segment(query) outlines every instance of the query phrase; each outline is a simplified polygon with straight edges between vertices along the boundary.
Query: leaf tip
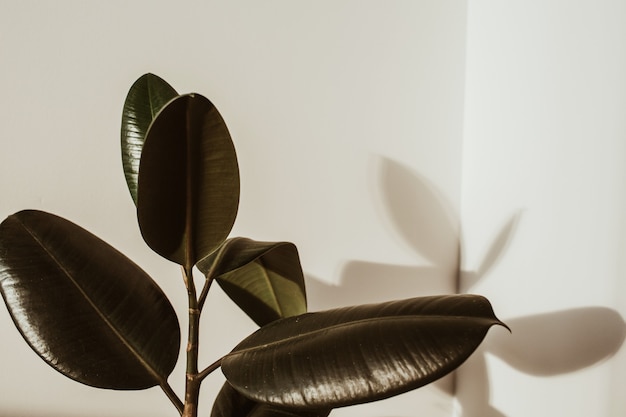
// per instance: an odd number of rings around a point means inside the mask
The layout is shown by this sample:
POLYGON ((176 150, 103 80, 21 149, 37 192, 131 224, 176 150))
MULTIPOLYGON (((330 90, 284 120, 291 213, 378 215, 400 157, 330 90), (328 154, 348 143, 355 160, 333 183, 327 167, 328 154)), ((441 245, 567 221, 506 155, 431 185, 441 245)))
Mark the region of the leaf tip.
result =
POLYGON ((505 328, 507 330, 512 334, 512 331, 510 327, 505 323, 498 319, 497 320, 496 325, 498 325, 505 328))

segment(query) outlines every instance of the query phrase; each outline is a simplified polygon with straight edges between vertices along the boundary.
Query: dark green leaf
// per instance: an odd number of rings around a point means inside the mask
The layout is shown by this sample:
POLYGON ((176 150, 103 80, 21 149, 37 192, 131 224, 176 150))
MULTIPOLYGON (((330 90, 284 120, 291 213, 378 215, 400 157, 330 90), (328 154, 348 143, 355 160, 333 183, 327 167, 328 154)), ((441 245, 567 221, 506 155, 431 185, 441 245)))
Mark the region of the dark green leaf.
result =
POLYGON ((239 199, 239 174, 235 150, 225 123, 214 105, 206 98, 197 94, 181 95, 169 102, 156 117, 149 129, 141 156, 138 192, 138 220, 144 239, 153 250, 164 257, 189 269, 198 261, 209 254, 224 242, 232 227, 236 216, 239 199))
POLYGON ((111 389, 142 389, 164 383, 177 361, 180 343, 180 332, 177 317, 169 301, 154 281, 141 269, 118 251, 82 228, 58 216, 38 211, 22 211, 7 218, 0 226, 0 290, 14 322, 25 339, 38 355, 59 372, 84 384, 111 389))
POLYGON ((227 382, 225 382, 213 403, 213 407, 211 413, 211 417, 248 417, 257 404, 257 403, 248 399, 233 389, 231 385, 227 382))
POLYGON ((179 95, 169 84, 159 77, 153 74, 145 74, 134 83, 129 91, 124 104, 122 116, 121 131, 121 146, 123 167, 127 184, 133 200, 137 204, 137 179, 141 154, 146 134, 151 123, 161 108, 169 101, 179 95))
POLYGON ((277 319, 306 313, 306 299, 304 278, 297 249, 291 242, 260 242, 245 238, 230 238, 219 249, 198 263, 198 268, 209 278, 215 278, 227 295, 261 327, 277 319))
POLYGON ((325 417, 330 414, 330 410, 304 410, 282 409, 265 404, 261 404, 248 399, 232 388, 227 381, 218 394, 214 402, 211 417, 325 417))
POLYGON ((330 413, 331 410, 326 409, 324 410, 305 410, 283 409, 264 404, 258 404, 247 417, 327 417, 330 413))
POLYGON ((491 326, 501 323, 494 315, 490 304, 485 298, 473 295, 452 295, 416 298, 385 303, 344 308, 292 317, 276 321, 260 329, 242 342, 222 360, 222 369, 230 384, 249 399, 281 407, 313 409, 320 408, 333 408, 382 399, 414 389, 438 379, 458 367, 478 346, 491 326))

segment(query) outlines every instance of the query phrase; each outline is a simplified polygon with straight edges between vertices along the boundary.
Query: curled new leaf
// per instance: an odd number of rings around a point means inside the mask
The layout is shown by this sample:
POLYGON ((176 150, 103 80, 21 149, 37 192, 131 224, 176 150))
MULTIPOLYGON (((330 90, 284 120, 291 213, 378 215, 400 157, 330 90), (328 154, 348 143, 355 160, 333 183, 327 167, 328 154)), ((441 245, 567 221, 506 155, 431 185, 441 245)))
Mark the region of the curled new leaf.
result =
POLYGON ((478 346, 492 325, 502 324, 495 316, 489 303, 485 298, 473 295, 452 295, 427 297, 311 313, 279 320, 260 329, 242 342, 222 360, 222 369, 229 383, 238 391, 250 399, 280 407, 309 409, 332 408, 382 399, 414 389, 440 378, 460 365, 478 346))
POLYGON ((165 383, 177 360, 180 343, 180 332, 176 314, 163 292, 147 274, 122 254, 92 234, 63 218, 41 211, 22 211, 8 217, 0 226, 0 290, 14 322, 25 339, 37 354, 56 370, 73 379, 91 386, 114 389, 141 389, 165 383))
POLYGON ((219 249, 198 263, 198 268, 210 279, 215 278, 227 295, 261 327, 277 319, 306 313, 306 301, 304 277, 300 263, 297 248, 290 242, 262 242, 244 238, 230 238, 219 249))
POLYGON ((224 121, 214 105, 206 98, 196 93, 176 97, 161 110, 149 128, 142 152, 139 173, 137 211, 140 228, 145 241, 158 254, 189 269, 223 243, 233 226, 239 202, 239 173, 235 149, 224 121))
POLYGON ((137 193, 138 173, 141 154, 147 131, 152 121, 163 106, 179 94, 165 81, 154 74, 145 74, 136 81, 130 88, 123 107, 121 127, 121 144, 123 168, 128 187, 135 204, 137 203, 137 193))

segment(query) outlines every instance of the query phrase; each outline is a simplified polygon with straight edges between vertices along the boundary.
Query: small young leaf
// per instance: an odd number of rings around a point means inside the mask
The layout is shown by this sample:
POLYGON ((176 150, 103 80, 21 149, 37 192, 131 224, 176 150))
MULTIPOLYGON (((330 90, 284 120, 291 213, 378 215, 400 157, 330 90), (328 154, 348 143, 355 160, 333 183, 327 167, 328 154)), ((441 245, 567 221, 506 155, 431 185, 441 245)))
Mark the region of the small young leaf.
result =
POLYGON ((149 128, 143 148, 139 170, 137 212, 140 228, 145 241, 158 254, 189 269, 199 260, 204 258, 224 242, 234 224, 239 202, 239 173, 234 146, 225 123, 215 106, 206 98, 196 93, 176 97, 161 110, 149 128))
POLYGON ((306 299, 304 278, 297 249, 291 242, 262 242, 240 237, 229 239, 217 250, 196 265, 210 279, 215 278, 227 295, 261 327, 277 319, 306 313, 306 299))
POLYGON ((141 269, 118 251, 82 228, 60 217, 40 211, 23 211, 10 216, 0 224, 0 290, 15 324, 27 342, 40 357, 55 369, 70 378, 91 386, 113 389, 142 389, 163 384, 177 361, 180 343, 180 332, 176 314, 168 299, 154 281, 141 269))
POLYGON ((243 341, 222 360, 222 370, 230 384, 243 395, 255 401, 279 407, 306 409, 333 408, 382 399, 414 389, 436 380, 458 367, 478 346, 491 326, 502 323, 496 318, 488 301, 483 297, 472 295, 451 295, 426 297, 338 309, 281 319, 263 327, 243 341))
POLYGON ((165 81, 154 74, 145 74, 136 81, 131 87, 126 98, 123 108, 121 128, 121 146, 123 167, 127 184, 134 202, 137 203, 137 184, 140 159, 146 134, 152 121, 163 106, 179 94, 165 81))

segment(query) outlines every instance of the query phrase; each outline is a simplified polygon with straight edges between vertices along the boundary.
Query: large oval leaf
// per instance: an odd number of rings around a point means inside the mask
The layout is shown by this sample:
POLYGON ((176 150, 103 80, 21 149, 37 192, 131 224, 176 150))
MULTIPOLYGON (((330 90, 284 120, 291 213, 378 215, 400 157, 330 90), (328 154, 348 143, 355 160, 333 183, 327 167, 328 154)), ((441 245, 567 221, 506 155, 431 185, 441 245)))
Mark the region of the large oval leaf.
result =
POLYGON ((227 295, 261 327, 280 318, 298 315, 306 312, 306 298, 304 278, 296 246, 288 242, 264 242, 239 237, 229 239, 217 250, 196 265, 209 279, 215 278, 227 295))
POLYGON ((282 319, 260 329, 242 342, 222 360, 222 369, 230 384, 247 397, 256 401, 291 408, 332 408, 377 400, 411 390, 436 380, 459 366, 478 346, 491 326, 502 323, 495 317, 488 301, 483 297, 471 295, 454 295, 417 298, 380 304, 343 308, 282 319))
POLYGON ((123 107, 121 127, 121 145, 123 168, 128 187, 134 202, 137 203, 137 186, 139 165, 146 134, 152 121, 163 106, 179 94, 168 83, 156 75, 148 73, 139 78, 130 88, 123 107))
POLYGON ((180 343, 180 332, 177 317, 171 305, 157 284, 143 271, 118 251, 82 228, 58 216, 38 211, 22 211, 7 218, 0 226, 0 290, 14 322, 29 345, 52 367, 70 378, 91 386, 114 389, 140 389, 163 384, 177 361, 180 343))
POLYGON ((258 403, 248 399, 232 388, 228 382, 226 382, 215 399, 211 413, 211 417, 327 417, 330 413, 330 409, 314 410, 299 410, 280 408, 265 404, 258 403))
POLYGON ((239 174, 235 150, 225 123, 214 105, 206 98, 197 94, 181 95, 169 102, 156 117, 148 130, 140 162, 137 209, 140 228, 145 241, 155 251, 164 257, 190 269, 196 262, 209 254, 224 242, 234 223, 239 201, 239 174))

